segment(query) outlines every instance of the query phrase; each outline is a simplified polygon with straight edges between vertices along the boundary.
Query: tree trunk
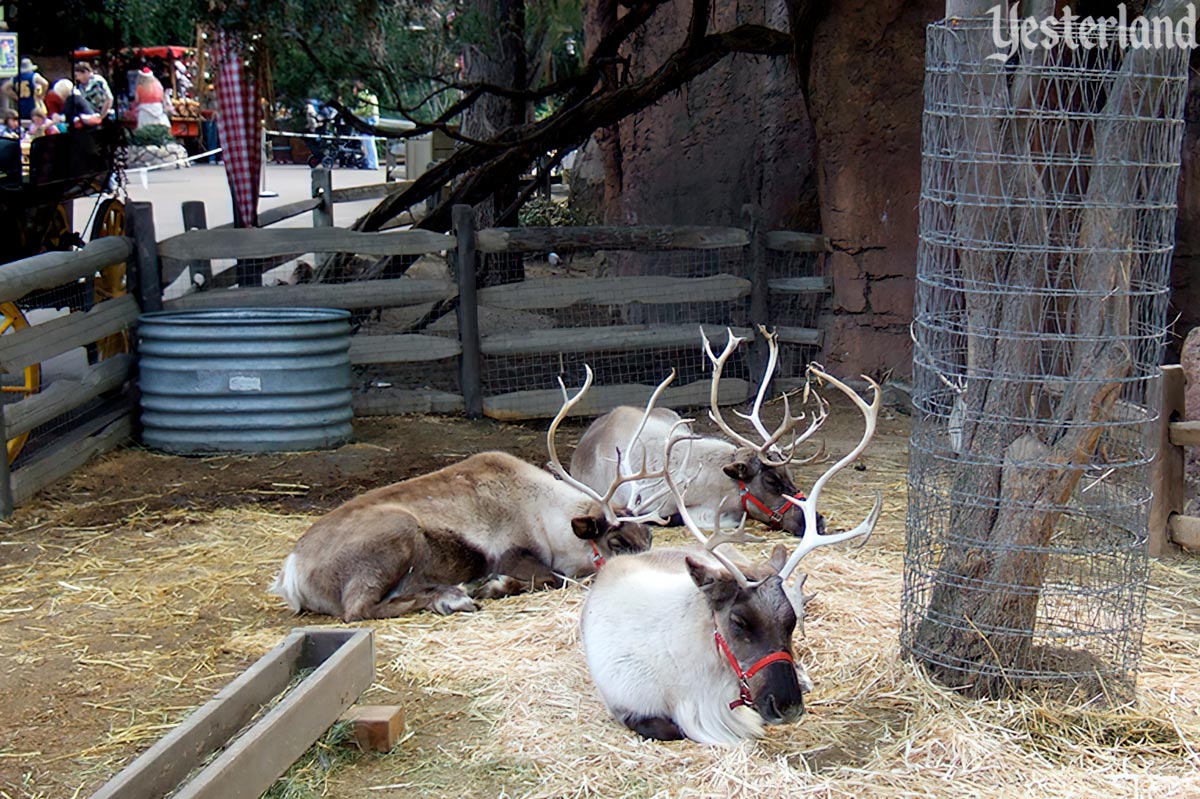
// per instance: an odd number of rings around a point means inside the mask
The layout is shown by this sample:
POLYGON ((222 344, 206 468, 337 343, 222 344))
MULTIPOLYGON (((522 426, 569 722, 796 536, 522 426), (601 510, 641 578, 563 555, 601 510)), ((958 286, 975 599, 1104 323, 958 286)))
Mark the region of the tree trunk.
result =
MULTIPOLYGON (((960 207, 953 223, 959 240, 981 243, 958 253, 963 280, 974 286, 994 286, 994 293, 967 293, 964 401, 966 414, 947 535, 948 545, 937 568, 929 604, 916 632, 915 648, 934 677, 976 696, 1003 696, 1021 687, 1010 675, 1030 668, 1049 543, 1082 475, 1095 458, 1103 429, 1134 362, 1129 346, 1131 253, 1136 218, 1131 208, 1142 190, 1133 172, 1145 161, 1127 120, 1166 113, 1155 102, 1152 59, 1162 56, 1152 50, 1130 50, 1110 84, 1092 129, 1093 165, 1080 180, 1087 188, 1083 208, 1070 217, 1059 206, 1056 226, 1075 219, 1074 250, 1052 259, 1043 181, 1056 177, 1051 168, 1035 174, 1033 157, 1064 146, 1067 139, 1033 135, 1019 113, 1039 90, 1024 69, 1046 56, 1040 48, 1020 55, 1023 65, 981 64, 964 104, 976 110, 957 121, 979 159, 964 159, 954 174, 959 191, 1009 201, 960 207), (1048 357, 1038 336, 1070 332, 1073 350, 1048 357), (1045 308, 1046 288, 1057 289, 1071 298, 1045 308), (1047 392, 1048 380, 1066 386, 1057 397, 1047 392), (1070 330, 1059 328, 1068 314, 1070 330)), ((961 30, 958 39, 974 55, 988 50, 961 30)), ((979 11, 969 1, 952 4, 960 17, 979 11)), ((1041 103, 1070 101, 1049 95, 1041 103)))

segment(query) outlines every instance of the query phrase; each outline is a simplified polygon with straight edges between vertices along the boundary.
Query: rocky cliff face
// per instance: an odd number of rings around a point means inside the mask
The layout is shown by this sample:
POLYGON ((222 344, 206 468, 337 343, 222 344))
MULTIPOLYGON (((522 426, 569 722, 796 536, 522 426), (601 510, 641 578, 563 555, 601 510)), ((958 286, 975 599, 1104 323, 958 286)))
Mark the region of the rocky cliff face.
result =
MULTIPOLYGON (((945 0, 831 0, 815 28, 806 103, 792 59, 739 56, 727 58, 680 93, 623 122, 620 128, 621 191, 610 193, 602 214, 609 222, 735 225, 743 203, 756 203, 764 209, 768 227, 824 232, 835 245, 824 266, 835 283, 824 321, 826 363, 840 372, 907 376, 912 370, 908 325, 912 317, 917 243, 925 25, 944 16, 945 0)), ((1183 331, 1200 320, 1200 127, 1193 124, 1185 144, 1173 302, 1183 331)), ((639 76, 681 43, 690 4, 669 4, 653 19, 630 67, 639 76)), ((745 0, 716 9, 712 32, 748 21, 785 30, 789 28, 784 0, 745 0)), ((1194 80, 1188 116, 1200 118, 1200 88, 1194 80)))

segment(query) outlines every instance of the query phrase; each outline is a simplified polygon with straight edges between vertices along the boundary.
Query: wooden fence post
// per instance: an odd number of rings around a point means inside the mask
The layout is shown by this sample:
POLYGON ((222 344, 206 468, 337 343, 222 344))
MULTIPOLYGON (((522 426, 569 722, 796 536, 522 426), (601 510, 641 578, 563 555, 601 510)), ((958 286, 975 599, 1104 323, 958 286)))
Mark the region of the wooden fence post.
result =
POLYGON ((14 500, 13 496, 7 446, 6 422, 2 408, 0 408, 0 518, 8 519, 14 513, 14 500))
POLYGON ((311 176, 312 198, 322 200, 322 204, 313 210, 313 227, 330 227, 334 225, 332 190, 332 180, 331 171, 323 167, 312 169, 311 176))
POLYGON ((147 202, 130 202, 127 207, 128 233, 134 240, 134 254, 128 265, 134 274, 127 277, 127 284, 137 300, 142 312, 161 311, 163 306, 161 277, 157 249, 152 203, 147 202))
POLYGON ((466 417, 473 419, 483 418, 483 402, 481 378, 481 362, 476 285, 476 263, 475 220, 473 208, 464 204, 452 206, 452 217, 456 240, 456 261, 458 288, 458 301, 457 316, 461 350, 460 379, 466 417))
MULTIPOLYGON (((182 212, 184 231, 207 230, 206 208, 203 201, 183 201, 182 206, 182 212)), ((185 263, 185 267, 190 271, 190 279, 194 287, 201 289, 209 289, 212 280, 211 261, 205 260, 193 260, 185 263)))
POLYGON ((1158 455, 1152 466, 1151 484, 1152 492, 1148 533, 1148 552, 1151 557, 1160 557, 1175 550, 1169 529, 1171 515, 1183 511, 1184 471, 1184 449, 1173 444, 1170 436, 1171 422, 1182 418, 1185 410, 1185 376, 1181 365, 1169 365, 1161 367, 1161 401, 1156 436, 1158 455))
POLYGON ((765 378, 768 382, 771 376, 764 374, 768 358, 767 343, 757 331, 758 325, 769 326, 769 279, 762 210, 754 204, 744 204, 741 210, 741 224, 748 232, 749 241, 747 252, 747 273, 751 281, 749 319, 753 333, 750 356, 751 378, 756 392, 765 378))

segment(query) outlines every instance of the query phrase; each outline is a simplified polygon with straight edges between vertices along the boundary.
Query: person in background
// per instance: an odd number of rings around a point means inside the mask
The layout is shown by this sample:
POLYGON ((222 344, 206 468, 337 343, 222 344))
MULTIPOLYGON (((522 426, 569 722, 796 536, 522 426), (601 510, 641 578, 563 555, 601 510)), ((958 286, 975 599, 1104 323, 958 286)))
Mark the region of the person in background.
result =
POLYGON ((102 123, 102 117, 95 111, 87 100, 69 79, 61 79, 54 84, 51 91, 63 101, 62 116, 66 129, 91 127, 102 123))
POLYGON ((9 97, 16 100, 19 118, 25 120, 30 119, 34 109, 40 107, 44 110, 42 99, 46 93, 50 83, 38 72, 38 68, 29 57, 20 58, 18 75, 9 82, 4 88, 9 97))
POLYGON ((95 112, 105 119, 113 117, 114 96, 105 78, 95 72, 89 62, 81 61, 74 65, 75 82, 83 96, 88 100, 95 112))
POLYGON ((3 113, 3 128, 0 128, 0 138, 13 139, 18 140, 22 138, 22 132, 21 123, 17 111, 10 109, 3 113))
MULTIPOLYGON (((368 124, 374 126, 379 123, 379 102, 377 96, 368 90, 362 80, 356 80, 353 85, 354 103, 351 112, 368 124)), ((366 159, 365 168, 376 171, 379 167, 375 136, 364 133, 359 135, 362 139, 366 159)))
POLYGON ((35 110, 32 117, 30 126, 27 132, 28 138, 32 139, 45 135, 55 134, 60 132, 55 122, 48 118, 46 114, 39 110, 35 110))

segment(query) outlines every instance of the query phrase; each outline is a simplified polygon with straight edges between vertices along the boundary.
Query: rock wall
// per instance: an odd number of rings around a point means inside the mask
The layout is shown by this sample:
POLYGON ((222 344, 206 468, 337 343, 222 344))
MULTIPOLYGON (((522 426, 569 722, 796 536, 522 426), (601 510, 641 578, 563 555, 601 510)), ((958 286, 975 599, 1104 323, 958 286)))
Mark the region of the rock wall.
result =
MULTIPOLYGON (((619 130, 624 179, 615 200, 610 198, 601 215, 612 222, 676 224, 737 224, 740 205, 751 201, 763 207, 770 227, 825 232, 835 245, 825 267, 834 280, 833 295, 822 325, 826 334, 823 358, 840 373, 906 376, 911 374, 911 343, 907 327, 912 319, 917 242, 925 25, 944 16, 944 0, 830 0, 815 29, 806 104, 792 59, 737 56, 727 59, 679 93, 624 121, 619 130)), ((1173 313, 1181 314, 1175 330, 1181 334, 1200 322, 1200 84, 1193 81, 1185 146, 1176 257, 1173 269, 1173 313)), ((636 77, 655 66, 682 41, 689 3, 664 6, 635 47, 631 69, 636 77)), ((718 8, 709 30, 720 31, 746 21, 788 30, 786 4, 777 0, 752 0, 718 8)))

